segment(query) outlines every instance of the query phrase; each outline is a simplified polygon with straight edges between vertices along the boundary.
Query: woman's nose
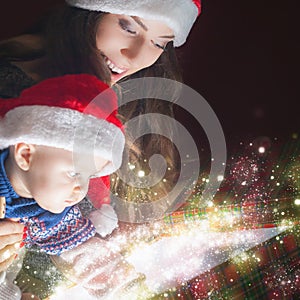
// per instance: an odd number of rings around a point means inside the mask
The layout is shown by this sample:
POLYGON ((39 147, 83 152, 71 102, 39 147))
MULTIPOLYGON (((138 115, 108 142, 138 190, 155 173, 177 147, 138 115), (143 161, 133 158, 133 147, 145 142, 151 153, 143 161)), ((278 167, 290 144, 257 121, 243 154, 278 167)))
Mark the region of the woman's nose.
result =
POLYGON ((140 37, 141 38, 137 38, 130 41, 120 49, 122 56, 126 58, 130 65, 131 66, 138 67, 143 66, 149 54, 146 50, 146 43, 144 38, 140 37))

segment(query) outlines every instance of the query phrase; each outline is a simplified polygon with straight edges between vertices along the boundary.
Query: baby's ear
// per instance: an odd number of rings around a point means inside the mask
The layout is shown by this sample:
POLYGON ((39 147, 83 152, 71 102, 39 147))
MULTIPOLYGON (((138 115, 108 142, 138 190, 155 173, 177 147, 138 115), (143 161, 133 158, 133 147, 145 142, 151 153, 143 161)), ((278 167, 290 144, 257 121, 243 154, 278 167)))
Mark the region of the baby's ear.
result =
POLYGON ((30 167, 31 162, 35 151, 35 146, 31 144, 22 143, 18 143, 14 145, 14 156, 16 163, 19 167, 21 169, 24 171, 28 171, 30 167))

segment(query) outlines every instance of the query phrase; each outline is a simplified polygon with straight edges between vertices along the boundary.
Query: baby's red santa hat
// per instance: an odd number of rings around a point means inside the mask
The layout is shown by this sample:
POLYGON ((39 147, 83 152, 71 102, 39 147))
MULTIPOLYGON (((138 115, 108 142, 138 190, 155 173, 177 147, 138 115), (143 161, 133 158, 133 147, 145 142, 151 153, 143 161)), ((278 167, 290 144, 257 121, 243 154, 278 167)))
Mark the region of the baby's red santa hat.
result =
POLYGON ((109 177, 105 176, 115 171, 120 167, 125 140, 121 123, 116 116, 117 108, 117 95, 107 85, 92 75, 82 74, 78 75, 67 75, 60 77, 48 79, 28 89, 24 90, 18 98, 1 100, 0 111, 0 150, 20 142, 54 147, 72 151, 87 151, 91 156, 98 155, 110 161, 98 175, 102 178, 95 178, 90 181, 89 191, 88 195, 96 208, 100 207, 102 203, 109 203, 109 177))
POLYGON ((86 153, 99 156, 109 161, 103 170, 97 175, 104 176, 112 173, 120 167, 125 140, 121 123, 115 115, 117 107, 117 97, 113 90, 94 76, 86 74, 68 75, 45 80, 23 91, 18 98, 1 100, 0 115, 0 150, 21 142, 58 148, 80 153, 86 153))
POLYGON ((201 0, 65 0, 69 5, 76 7, 93 11, 99 11, 116 14, 120 14, 139 17, 145 19, 161 21, 171 28, 174 32, 175 37, 174 42, 174 46, 177 47, 184 44, 191 29, 197 17, 201 11, 201 0))

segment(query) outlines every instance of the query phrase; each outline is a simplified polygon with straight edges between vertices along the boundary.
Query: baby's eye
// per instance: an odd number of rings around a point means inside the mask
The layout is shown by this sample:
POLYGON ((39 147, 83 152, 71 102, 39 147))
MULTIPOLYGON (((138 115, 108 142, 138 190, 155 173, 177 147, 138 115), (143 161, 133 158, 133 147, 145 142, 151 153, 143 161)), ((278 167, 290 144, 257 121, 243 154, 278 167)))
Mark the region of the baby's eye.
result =
POLYGON ((68 174, 69 177, 74 178, 79 176, 81 174, 74 171, 69 171, 68 174))
POLYGON ((130 22, 124 19, 119 19, 119 26, 125 31, 131 34, 136 34, 136 32, 130 22))

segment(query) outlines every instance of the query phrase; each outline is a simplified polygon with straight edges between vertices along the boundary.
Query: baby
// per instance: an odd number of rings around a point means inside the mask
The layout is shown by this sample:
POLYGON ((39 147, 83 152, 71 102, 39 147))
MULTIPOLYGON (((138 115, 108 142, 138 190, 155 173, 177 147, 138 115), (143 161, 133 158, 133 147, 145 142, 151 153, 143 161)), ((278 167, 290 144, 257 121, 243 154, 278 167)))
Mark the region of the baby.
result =
POLYGON ((80 245, 95 234, 95 228, 89 219, 83 217, 76 204, 86 196, 90 178, 104 176, 112 173, 120 167, 124 145, 124 138, 120 122, 116 117, 117 99, 115 93, 95 77, 90 75, 80 74, 48 79, 24 91, 19 98, 2 100, 0 111, 0 180, 1 218, 10 218, 25 224, 26 230, 24 237, 24 241, 27 246, 36 245, 43 251, 49 254, 56 255, 80 245))

